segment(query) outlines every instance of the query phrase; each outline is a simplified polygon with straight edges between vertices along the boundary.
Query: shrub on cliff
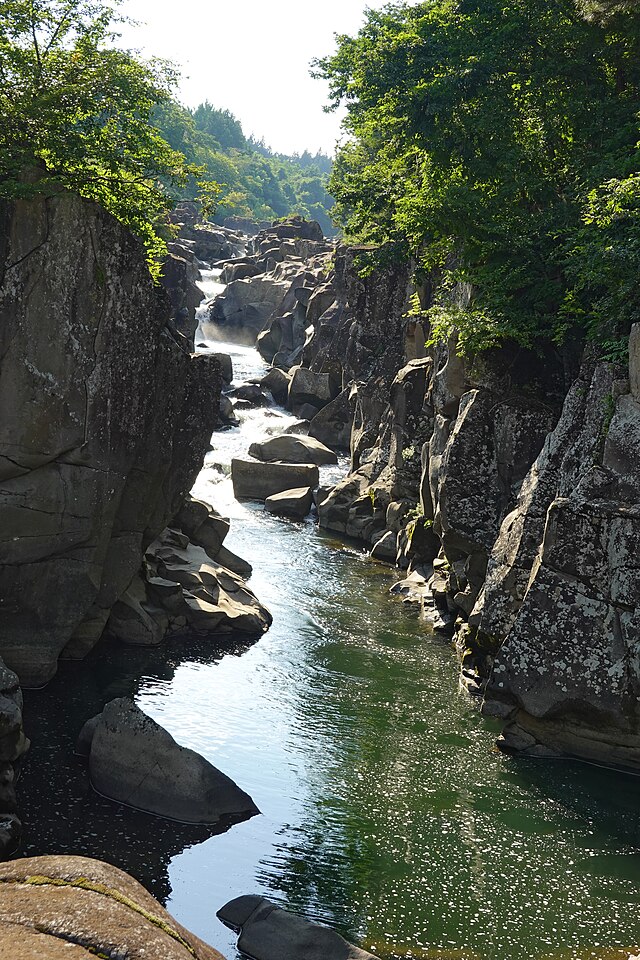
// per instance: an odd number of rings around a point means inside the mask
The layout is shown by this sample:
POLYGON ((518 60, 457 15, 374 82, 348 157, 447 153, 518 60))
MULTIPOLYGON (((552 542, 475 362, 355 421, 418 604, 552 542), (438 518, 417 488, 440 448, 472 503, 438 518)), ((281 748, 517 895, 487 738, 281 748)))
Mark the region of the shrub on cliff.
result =
POLYGON ((626 271, 637 277, 640 264, 637 230, 637 148, 640 101, 640 16, 624 1, 588 5, 601 8, 598 16, 585 17, 573 0, 430 0, 413 6, 395 5, 369 15, 357 37, 339 37, 337 53, 317 63, 316 72, 330 81, 332 103, 347 105, 346 130, 352 135, 339 153, 330 185, 340 219, 349 237, 415 258, 421 271, 439 277, 439 293, 431 311, 434 336, 445 337, 455 325, 463 349, 479 350, 508 337, 527 346, 589 332, 592 337, 617 344, 628 327, 631 310, 623 310, 626 271), (462 282, 471 296, 457 297, 462 282))
MULTIPOLYGON (((46 189, 47 180, 65 185, 106 208, 144 241, 152 268, 163 251, 163 222, 171 204, 169 187, 199 174, 180 152, 172 149, 149 119, 154 109, 168 101, 176 77, 168 64, 158 61, 141 62, 129 52, 112 48, 118 19, 112 6, 99 0, 1 0, 0 5, 0 196, 15 197, 37 188, 24 182, 23 171, 34 163, 45 168, 48 176, 39 181, 37 189, 46 189)), ((202 184, 208 201, 216 194, 215 183, 202 184)))

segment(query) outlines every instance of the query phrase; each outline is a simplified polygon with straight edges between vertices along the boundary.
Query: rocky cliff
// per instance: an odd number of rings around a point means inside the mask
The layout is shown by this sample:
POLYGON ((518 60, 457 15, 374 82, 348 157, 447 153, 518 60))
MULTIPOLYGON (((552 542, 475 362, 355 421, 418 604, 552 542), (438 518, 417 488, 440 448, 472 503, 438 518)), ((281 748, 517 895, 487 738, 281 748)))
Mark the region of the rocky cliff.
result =
MULTIPOLYGON (((564 754, 632 769, 640 768, 640 646, 637 621, 640 592, 634 548, 640 514, 640 390, 639 332, 632 334, 630 374, 571 349, 538 354, 510 345, 462 360, 454 342, 424 348, 429 332, 424 313, 409 314, 409 268, 385 268, 362 280, 354 266, 358 252, 338 248, 332 273, 310 301, 302 363, 310 375, 329 377, 333 400, 311 419, 310 433, 329 444, 350 428, 351 469, 347 477, 318 504, 320 526, 365 541, 375 556, 410 571, 397 591, 420 603, 423 616, 454 641, 461 660, 463 683, 482 700, 484 712, 505 720, 503 747, 536 755, 564 754), (327 428, 339 398, 341 412, 327 428)), ((423 308, 429 305, 429 288, 419 291, 423 308)))
POLYGON ((101 636, 112 608, 140 566, 143 552, 179 509, 200 467, 216 418, 221 378, 216 360, 190 356, 168 323, 170 314, 165 294, 151 280, 140 244, 103 210, 64 191, 55 195, 0 205, 0 476, 0 654, 26 685, 43 685, 55 671, 58 656, 83 656, 101 636))

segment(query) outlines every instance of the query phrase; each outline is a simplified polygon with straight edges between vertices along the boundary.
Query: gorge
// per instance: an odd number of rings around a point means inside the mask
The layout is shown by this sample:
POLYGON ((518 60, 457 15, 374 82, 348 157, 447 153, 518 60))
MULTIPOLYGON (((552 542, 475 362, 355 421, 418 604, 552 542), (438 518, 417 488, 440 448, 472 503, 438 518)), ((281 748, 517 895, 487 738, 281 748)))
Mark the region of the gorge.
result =
MULTIPOLYGON (((309 228, 295 221, 238 246, 223 290, 217 270, 204 271, 205 303, 198 309, 195 364, 210 372, 202 393, 174 374, 188 362, 175 321, 186 322, 177 293, 147 333, 131 320, 109 347, 119 359, 139 348, 167 341, 172 360, 162 384, 139 396, 182 410, 180 470, 164 473, 171 437, 154 435, 152 464, 145 452, 150 423, 175 431, 168 413, 97 421, 130 428, 133 476, 164 477, 160 509, 143 486, 145 510, 116 511, 109 542, 136 544, 115 566, 135 579, 143 552, 179 511, 187 489, 232 521, 224 546, 252 564, 251 588, 274 620, 259 642, 209 628, 188 636, 175 625, 162 645, 154 623, 165 622, 147 593, 155 575, 133 593, 123 582, 110 642, 93 645, 95 612, 112 617, 105 598, 118 593, 92 553, 89 603, 73 582, 74 621, 83 624, 84 660, 62 659, 45 690, 24 690, 24 725, 32 744, 17 785, 25 856, 70 852, 106 859, 134 874, 188 927, 230 957, 234 937, 215 920, 215 910, 234 896, 255 892, 332 927, 377 956, 556 956, 578 950, 583 957, 629 956, 637 936, 631 903, 637 881, 639 781, 621 773, 542 757, 559 753, 590 758, 604 744, 617 767, 633 767, 633 648, 625 653, 624 687, 613 688, 618 651, 608 632, 596 650, 611 680, 601 707, 583 638, 585 669, 573 668, 577 691, 561 691, 548 716, 531 702, 549 705, 549 689, 534 684, 524 705, 516 684, 527 681, 495 647, 504 634, 487 617, 513 618, 533 570, 533 603, 541 570, 574 586, 578 596, 567 601, 572 632, 598 588, 622 625, 630 611, 609 567, 603 566, 634 516, 634 459, 627 445, 633 438, 635 376, 609 366, 562 367, 507 348, 469 366, 459 361, 453 345, 425 350, 427 334, 420 311, 406 317, 410 285, 407 269, 391 268, 362 280, 354 266, 355 251, 296 236, 309 228), (176 737, 214 762, 251 794, 262 814, 215 835, 116 806, 92 792, 72 748, 80 728, 106 701, 127 695, 176 737), (293 428, 342 449, 338 465, 320 466, 319 532, 311 520, 291 524, 232 494, 231 461, 293 428), (594 525, 571 523, 571 548, 597 566, 599 581, 553 558, 559 520, 542 534, 542 519, 565 509, 605 524, 597 546, 576 534, 594 525), (242 331, 242 313, 205 305, 211 293, 240 299, 250 320, 263 308, 261 352, 282 365, 271 370, 242 331), (504 745, 529 755, 516 760, 492 748, 504 724, 482 718, 467 691, 461 692, 450 637, 455 633, 465 687, 477 694, 489 679, 484 712, 508 720, 504 745), (263 382, 294 408, 240 399, 263 382), (583 472, 600 482, 587 505, 583 472), (227 386, 223 355, 231 356, 234 380, 227 386), (500 691, 501 675, 508 676, 511 701, 500 691)), ((42 467, 62 472, 81 459, 70 442, 27 460, 14 429, 4 497, 16 504, 18 483, 42 467)), ((24 331, 22 366, 49 425, 56 425, 46 364, 56 354, 40 345, 38 323, 24 331)), ((205 233, 213 251, 216 228, 187 226, 172 251, 175 270, 195 277, 197 233, 205 233)), ((5 715, 13 720, 4 756, 6 773, 25 745, 16 717, 21 698, 7 670, 5 715)), ((60 631, 13 667, 28 679, 70 641, 60 631)), ((95 217, 103 231, 116 229, 88 206, 89 225, 83 234, 76 201, 64 196, 50 206, 74 211, 74 236, 96 237, 95 217)), ((58 221, 49 212, 48 233, 39 230, 8 263, 27 263, 58 221)), ((19 563, 23 603, 41 602, 26 580, 49 555, 19 563)), ((19 612, 10 610, 2 625, 8 659, 26 647, 9 630, 19 612)), ((540 634, 541 615, 532 604, 517 641, 540 634)), ((104 289, 97 268, 90 288, 116 290, 120 266, 104 289)), ((137 318, 136 286, 129 281, 125 296, 137 318)), ((117 369, 97 385, 128 381, 117 369)), ((556 655, 551 649, 547 669, 554 689, 556 655)), ((74 563, 82 559, 72 538, 66 550, 74 563)), ((74 321, 81 332, 92 328, 84 315, 74 321)), ((105 501, 91 497, 91 518, 105 501)))

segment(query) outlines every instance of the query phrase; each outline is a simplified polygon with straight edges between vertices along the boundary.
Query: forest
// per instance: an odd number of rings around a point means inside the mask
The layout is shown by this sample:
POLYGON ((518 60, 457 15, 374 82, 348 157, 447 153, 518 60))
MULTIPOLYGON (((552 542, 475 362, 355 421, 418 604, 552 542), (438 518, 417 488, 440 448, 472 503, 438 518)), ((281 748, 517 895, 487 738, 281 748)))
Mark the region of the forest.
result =
POLYGON ((375 245, 379 257, 414 260, 418 277, 435 281, 437 292, 427 303, 434 339, 446 338, 455 328, 462 351, 478 352, 509 338, 525 346, 590 339, 603 359, 616 359, 625 353, 629 330, 640 306, 640 262, 638 145, 640 11, 634 2, 588 2, 577 5, 573 0, 433 0, 412 6, 394 5, 370 13, 357 37, 340 36, 336 53, 315 63, 316 74, 330 81, 332 105, 346 104, 349 139, 338 153, 329 188, 337 201, 336 216, 350 241, 375 245))

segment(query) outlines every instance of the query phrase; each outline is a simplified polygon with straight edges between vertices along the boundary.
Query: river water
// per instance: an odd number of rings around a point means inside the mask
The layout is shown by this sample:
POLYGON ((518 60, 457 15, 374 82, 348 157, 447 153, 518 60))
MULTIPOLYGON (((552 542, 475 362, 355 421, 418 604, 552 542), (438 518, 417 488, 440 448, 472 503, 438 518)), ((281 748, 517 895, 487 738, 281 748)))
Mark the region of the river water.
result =
MULTIPOLYGON (((640 886, 640 780, 585 765, 508 758, 494 750, 496 731, 459 689, 453 650, 418 620, 414 610, 388 594, 398 572, 369 560, 361 550, 319 534, 313 522, 293 523, 267 515, 260 505, 235 502, 228 473, 231 456, 244 455, 250 442, 281 431, 293 418, 275 407, 242 412, 240 427, 217 434, 194 492, 233 520, 227 545, 255 565, 250 585, 275 616, 272 628, 258 643, 225 648, 209 641, 172 641, 156 651, 102 646, 85 663, 63 663, 56 679, 43 691, 26 693, 26 722, 35 744, 20 787, 27 834, 22 853, 79 852, 104 858, 131 871, 166 903, 178 920, 233 959, 235 938, 215 919, 215 909, 237 894, 260 893, 291 909, 330 924, 354 942, 385 958, 629 958, 640 944, 638 897, 640 886), (85 768, 72 756, 73 732, 108 699, 128 693, 182 743, 200 751, 251 794, 262 814, 215 836, 156 820, 98 798, 87 785, 85 768)), ((204 326, 196 340, 232 354, 237 381, 266 369, 254 348, 210 340, 220 335, 204 326)), ((202 284, 207 293, 216 292, 216 273, 207 273, 202 284)), ((344 462, 324 476, 335 480, 345 468, 344 462)))

